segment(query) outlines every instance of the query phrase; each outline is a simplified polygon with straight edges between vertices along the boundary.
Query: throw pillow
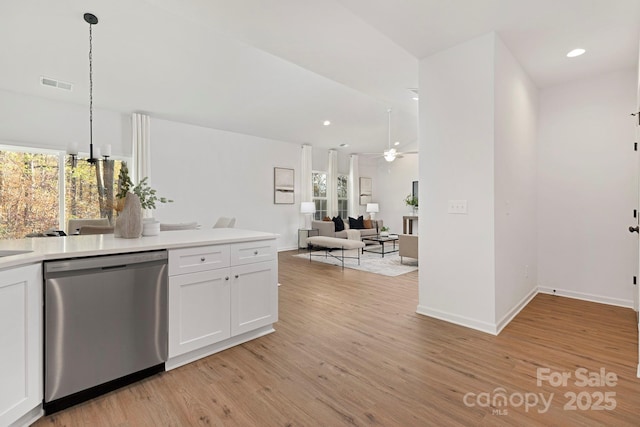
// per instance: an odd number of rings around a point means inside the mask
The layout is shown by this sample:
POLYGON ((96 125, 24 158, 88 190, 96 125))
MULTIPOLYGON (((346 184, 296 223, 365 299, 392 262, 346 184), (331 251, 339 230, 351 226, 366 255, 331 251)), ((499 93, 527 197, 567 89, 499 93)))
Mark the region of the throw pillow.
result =
POLYGON ((334 221, 335 227, 335 232, 343 231, 344 229, 344 223, 341 217, 337 216, 337 217, 332 218, 333 223, 334 221))
POLYGON ((373 222, 369 219, 367 219, 363 221, 363 224, 365 229, 369 229, 373 228, 372 223, 373 222))
POLYGON ((329 217, 327 216, 323 218, 323 221, 331 221, 333 220, 329 217))
POLYGON ((360 216, 356 219, 349 217, 349 225, 351 229, 364 229, 363 218, 363 216, 360 216))

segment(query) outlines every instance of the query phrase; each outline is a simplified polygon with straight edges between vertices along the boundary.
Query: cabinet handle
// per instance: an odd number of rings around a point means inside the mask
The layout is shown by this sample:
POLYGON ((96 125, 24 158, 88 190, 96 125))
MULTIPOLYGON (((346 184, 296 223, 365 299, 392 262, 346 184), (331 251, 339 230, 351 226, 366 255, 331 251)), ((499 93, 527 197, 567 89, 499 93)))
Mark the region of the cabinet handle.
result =
POLYGON ((201 262, 203 262, 207 259, 205 257, 201 257, 201 262))
POLYGON ((239 279, 239 275, 235 275, 236 280, 238 277, 239 279))
POLYGON ((226 275, 225 280, 228 281, 229 279, 228 275, 227 277, 226 275))
POLYGON ((258 251, 256 249, 254 252, 254 255, 258 255, 258 251))

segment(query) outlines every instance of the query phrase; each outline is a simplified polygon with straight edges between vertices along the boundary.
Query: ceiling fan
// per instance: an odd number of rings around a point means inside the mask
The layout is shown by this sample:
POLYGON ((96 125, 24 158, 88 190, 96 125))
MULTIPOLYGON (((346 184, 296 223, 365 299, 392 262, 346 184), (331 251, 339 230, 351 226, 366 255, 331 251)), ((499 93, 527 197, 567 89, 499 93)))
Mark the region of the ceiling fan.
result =
MULTIPOLYGON (((379 157, 383 157, 387 162, 393 162, 397 158, 402 158, 404 154, 417 154, 417 151, 400 152, 391 146, 391 109, 387 109, 388 117, 388 149, 384 150, 382 154, 376 153, 362 153, 365 154, 374 154, 379 157)), ((396 145, 400 144, 397 141, 395 144, 396 145)))

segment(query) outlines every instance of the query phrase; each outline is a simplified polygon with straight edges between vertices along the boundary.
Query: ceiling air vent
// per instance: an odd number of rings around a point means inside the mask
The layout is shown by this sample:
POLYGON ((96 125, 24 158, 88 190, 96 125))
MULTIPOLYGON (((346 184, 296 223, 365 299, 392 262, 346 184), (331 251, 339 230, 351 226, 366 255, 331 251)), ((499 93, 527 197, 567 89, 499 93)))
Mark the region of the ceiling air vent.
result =
POLYGON ((65 82, 50 78, 42 76, 41 75, 40 80, 40 81, 43 86, 47 86, 57 88, 68 91, 72 90, 73 86, 71 83, 65 82))

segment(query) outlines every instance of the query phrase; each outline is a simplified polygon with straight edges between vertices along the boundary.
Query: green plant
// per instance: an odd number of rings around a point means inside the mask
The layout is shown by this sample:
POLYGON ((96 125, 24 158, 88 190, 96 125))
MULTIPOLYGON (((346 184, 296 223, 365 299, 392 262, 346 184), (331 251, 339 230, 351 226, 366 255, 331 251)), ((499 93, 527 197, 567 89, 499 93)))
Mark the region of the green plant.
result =
POLYGON ((406 197, 404 200, 407 206, 418 207, 418 198, 417 196, 413 196, 410 194, 406 196, 406 197))
POLYGON ((380 229, 380 231, 384 232, 388 232, 390 230, 389 227, 385 226, 382 226, 380 229))
POLYGON ((158 197, 156 194, 156 190, 151 188, 148 184, 148 177, 144 177, 138 184, 134 186, 129 176, 128 168, 125 162, 123 162, 120 171, 118 179, 118 192, 116 196, 119 199, 123 200, 129 192, 136 194, 139 198, 143 209, 156 209, 156 202, 165 203, 170 203, 174 201, 163 197, 158 197))

